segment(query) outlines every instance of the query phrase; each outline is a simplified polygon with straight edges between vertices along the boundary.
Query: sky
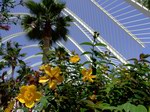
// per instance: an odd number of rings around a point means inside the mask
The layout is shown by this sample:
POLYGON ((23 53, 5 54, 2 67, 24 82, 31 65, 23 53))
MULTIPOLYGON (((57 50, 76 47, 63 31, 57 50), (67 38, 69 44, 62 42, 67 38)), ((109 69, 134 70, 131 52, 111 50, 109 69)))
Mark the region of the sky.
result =
MULTIPOLYGON (((119 52, 127 59, 133 58, 134 57, 138 58, 139 54, 142 53, 146 53, 150 54, 150 44, 145 44, 145 48, 142 47, 129 35, 109 17, 102 11, 91 2, 91 0, 65 0, 67 8, 73 12, 77 16, 85 22, 89 27, 95 31, 99 32, 102 37, 106 41, 119 52)), ((132 6, 125 2, 125 0, 94 0, 100 5, 117 20, 126 27, 128 27, 129 32, 130 31, 139 38, 141 38, 150 37, 150 25, 148 24, 144 25, 140 25, 141 24, 150 23, 150 18, 145 15, 141 14, 142 13, 138 10, 137 10, 132 6), (125 18, 133 15, 136 17, 129 18, 125 18), (144 28, 149 30, 143 30, 144 28), (139 16, 135 16, 138 14, 139 14, 139 16), (131 12, 132 13, 128 13, 126 12, 131 12), (135 25, 139 25, 139 26, 135 26, 135 25), (144 20, 140 20, 143 19, 144 17, 144 20), (123 9, 125 10, 120 10, 123 9), (123 14, 125 15, 120 15, 123 14)), ((30 65, 37 66, 34 64, 41 62, 41 56, 36 57, 32 58, 28 58, 33 56, 37 53, 42 51, 37 47, 38 41, 29 41, 22 28, 19 24, 17 25, 11 25, 11 29, 8 31, 2 31, 0 32, 1 36, 5 38, 9 38, 13 41, 19 42, 24 48, 21 52, 27 52, 26 62, 30 65), (36 45, 33 47, 29 47, 31 45, 36 45), (28 48, 27 48, 24 46, 28 46, 28 48), (15 38, 10 38, 13 37, 15 38)), ((69 29, 70 32, 69 35, 79 46, 81 42, 90 41, 89 38, 92 38, 92 36, 88 30, 82 26, 79 22, 75 20, 71 25, 69 29)), ((71 40, 70 41, 69 38, 67 42, 62 41, 62 43, 65 47, 71 51, 75 51, 79 54, 90 49, 89 47, 85 46, 80 46, 82 49, 77 48, 76 44, 73 44, 71 40)), ((24 13, 29 12, 26 8, 21 6, 17 6, 16 8, 11 11, 14 13, 24 13)), ((84 61, 87 59, 81 55, 82 61, 84 61)), ((143 41, 150 42, 150 40, 141 40, 143 41)), ((107 49, 101 48, 104 52, 107 49)), ((67 14, 66 10, 64 12, 67 14)))

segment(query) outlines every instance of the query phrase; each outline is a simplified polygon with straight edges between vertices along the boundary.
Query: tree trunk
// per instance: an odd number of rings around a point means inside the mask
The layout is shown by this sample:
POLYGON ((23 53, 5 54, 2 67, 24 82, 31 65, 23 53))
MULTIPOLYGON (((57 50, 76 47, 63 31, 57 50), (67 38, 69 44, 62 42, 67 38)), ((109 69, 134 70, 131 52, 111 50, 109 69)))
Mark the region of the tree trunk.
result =
POLYGON ((44 31, 43 42, 43 59, 42 60, 44 64, 45 64, 49 63, 48 54, 49 49, 51 45, 50 45, 52 37, 51 39, 51 31, 50 22, 46 22, 44 31))
POLYGON ((47 64, 49 61, 48 57, 48 53, 50 45, 50 44, 49 40, 50 41, 49 37, 45 36, 43 39, 43 59, 42 60, 44 64, 47 64))

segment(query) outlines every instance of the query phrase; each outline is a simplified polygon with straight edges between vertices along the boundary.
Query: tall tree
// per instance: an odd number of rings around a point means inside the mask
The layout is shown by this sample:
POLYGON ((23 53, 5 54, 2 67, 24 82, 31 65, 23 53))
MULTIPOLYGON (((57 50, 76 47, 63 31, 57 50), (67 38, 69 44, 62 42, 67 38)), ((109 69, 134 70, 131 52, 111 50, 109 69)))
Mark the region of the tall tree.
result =
POLYGON ((69 25, 70 27, 70 22, 72 22, 72 20, 70 16, 65 16, 62 14, 62 10, 65 8, 65 4, 61 2, 58 0, 41 0, 41 2, 35 2, 31 0, 27 0, 29 1, 25 2, 25 5, 29 10, 31 14, 32 15, 26 15, 22 20, 22 25, 25 31, 26 31, 29 38, 29 39, 34 40, 40 40, 38 41, 42 42, 43 48, 43 63, 48 63, 48 59, 47 57, 50 46, 57 41, 63 39, 63 40, 67 40, 68 28, 69 25))

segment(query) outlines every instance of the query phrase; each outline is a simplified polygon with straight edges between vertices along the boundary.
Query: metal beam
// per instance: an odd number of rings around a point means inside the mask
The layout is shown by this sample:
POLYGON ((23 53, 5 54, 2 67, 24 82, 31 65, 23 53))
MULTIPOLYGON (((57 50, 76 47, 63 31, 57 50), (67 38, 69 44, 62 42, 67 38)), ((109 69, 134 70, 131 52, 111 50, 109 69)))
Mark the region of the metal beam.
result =
MULTIPOLYGON (((98 38, 99 41, 105 44, 107 49, 115 56, 119 59, 117 60, 119 60, 123 63, 127 64, 128 63, 124 57, 115 49, 107 42, 100 36, 98 38)), ((70 10, 67 8, 65 8, 64 11, 68 13, 70 15, 77 21, 87 30, 89 31, 90 34, 91 32, 92 36, 94 34, 94 30, 91 28, 82 20, 70 10)))
POLYGON ((110 14, 103 8, 94 0, 91 0, 91 2, 95 5, 102 11, 111 19, 119 26, 129 35, 138 43, 143 47, 145 47, 143 43, 134 35, 127 29, 118 21, 110 14))
POLYGON ((137 9, 139 10, 146 15, 150 17, 150 10, 136 1, 137 0, 126 0, 126 1, 137 9))

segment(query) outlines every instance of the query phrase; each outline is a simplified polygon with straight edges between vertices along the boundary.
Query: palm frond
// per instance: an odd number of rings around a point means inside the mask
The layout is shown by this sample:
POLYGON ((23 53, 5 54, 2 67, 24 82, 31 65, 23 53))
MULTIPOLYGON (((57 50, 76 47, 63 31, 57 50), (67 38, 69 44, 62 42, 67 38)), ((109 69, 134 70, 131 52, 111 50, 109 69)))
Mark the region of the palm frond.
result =
POLYGON ((58 2, 58 0, 43 0, 42 2, 43 4, 46 9, 46 13, 44 14, 50 14, 50 16, 48 17, 52 18, 56 16, 58 16, 58 13, 59 15, 64 8, 65 8, 65 4, 63 3, 58 2))
POLYGON ((27 36, 30 37, 27 39, 32 40, 42 40, 43 31, 38 29, 40 28, 38 27, 35 28, 27 32, 27 36))
POLYGON ((23 29, 27 31, 32 28, 32 24, 36 21, 36 18, 29 15, 28 15, 24 16, 24 18, 22 19, 22 23, 21 23, 23 27, 23 29))
POLYGON ((40 4, 35 2, 31 0, 27 0, 29 1, 25 2, 25 6, 29 9, 30 13, 34 15, 40 15, 40 13, 44 13, 45 11, 43 7, 42 8, 40 4))
POLYGON ((71 20, 70 16, 63 17, 62 15, 62 17, 58 17, 55 24, 54 23, 55 28, 53 29, 52 38, 52 39, 54 43, 58 40, 61 40, 62 39, 66 41, 67 40, 67 36, 69 32, 68 29, 68 27, 71 25, 68 23, 72 22, 72 18, 71 20))
POLYGON ((40 23, 36 20, 38 19, 33 16, 28 15, 24 16, 24 18, 22 20, 22 25, 23 29, 27 32, 27 34, 31 39, 32 40, 36 39, 37 37, 37 40, 41 38, 39 37, 43 34, 41 34, 42 31, 40 27, 40 23))

